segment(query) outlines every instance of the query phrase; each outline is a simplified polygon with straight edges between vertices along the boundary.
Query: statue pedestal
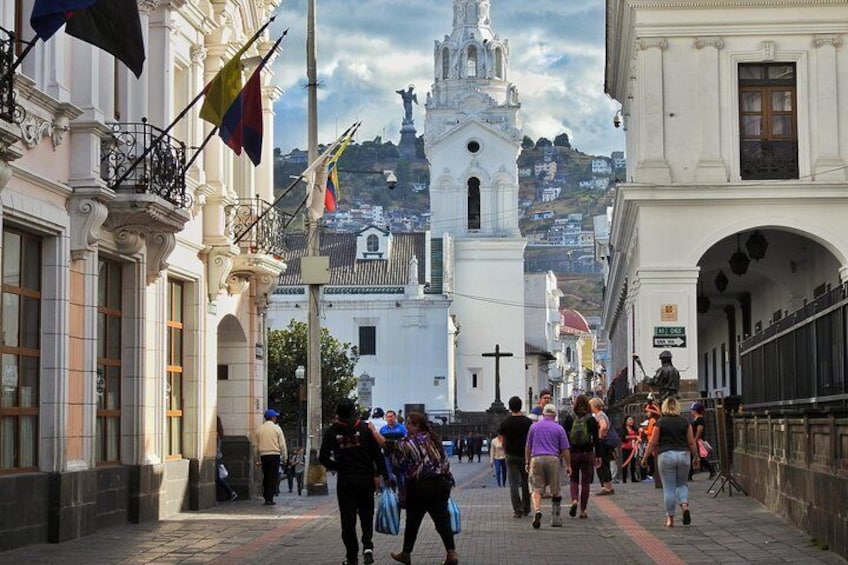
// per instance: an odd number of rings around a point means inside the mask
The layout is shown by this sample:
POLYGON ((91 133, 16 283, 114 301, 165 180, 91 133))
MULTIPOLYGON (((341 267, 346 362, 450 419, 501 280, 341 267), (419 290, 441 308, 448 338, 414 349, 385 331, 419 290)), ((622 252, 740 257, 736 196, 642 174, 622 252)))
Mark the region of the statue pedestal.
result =
POLYGON ((409 161, 416 160, 417 158, 416 143, 416 130, 413 122, 403 122, 400 132, 401 137, 398 149, 401 157, 409 161))

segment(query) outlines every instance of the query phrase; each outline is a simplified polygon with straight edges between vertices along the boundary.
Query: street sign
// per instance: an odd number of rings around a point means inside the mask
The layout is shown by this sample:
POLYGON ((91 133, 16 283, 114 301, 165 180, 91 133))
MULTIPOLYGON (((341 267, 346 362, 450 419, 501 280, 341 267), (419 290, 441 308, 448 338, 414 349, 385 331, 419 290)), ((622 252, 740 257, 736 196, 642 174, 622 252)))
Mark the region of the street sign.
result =
POLYGON ((685 336, 686 332, 685 327, 677 326, 654 326, 654 336, 660 337, 661 336, 685 336))
POLYGON ((686 336, 685 335, 681 336, 673 337, 653 336, 653 347, 656 348, 679 347, 686 347, 686 336))

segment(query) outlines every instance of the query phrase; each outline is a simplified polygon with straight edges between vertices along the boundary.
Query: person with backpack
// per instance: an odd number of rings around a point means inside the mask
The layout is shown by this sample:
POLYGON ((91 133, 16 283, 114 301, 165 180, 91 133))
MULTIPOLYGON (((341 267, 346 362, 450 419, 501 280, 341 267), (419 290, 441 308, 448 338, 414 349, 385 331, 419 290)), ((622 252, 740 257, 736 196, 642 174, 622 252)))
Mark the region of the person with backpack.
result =
POLYGON ((570 484, 571 504, 569 515, 574 518, 577 514, 578 503, 580 508, 580 519, 588 518, 587 509, 591 483, 594 473, 594 468, 599 466, 601 462, 600 458, 599 425, 591 413, 588 398, 584 395, 578 395, 573 402, 573 408, 574 414, 566 416, 563 426, 567 433, 571 447, 571 465, 570 484))
POLYGON ((319 461, 327 470, 338 474, 336 493, 338 502, 343 542, 346 550, 346 558, 342 565, 357 565, 359 550, 355 522, 359 516, 362 533, 363 556, 365 565, 373 563, 374 493, 379 486, 381 477, 389 483, 384 457, 372 426, 357 417, 355 404, 352 400, 344 399, 336 407, 336 419, 325 431, 319 454, 319 461))

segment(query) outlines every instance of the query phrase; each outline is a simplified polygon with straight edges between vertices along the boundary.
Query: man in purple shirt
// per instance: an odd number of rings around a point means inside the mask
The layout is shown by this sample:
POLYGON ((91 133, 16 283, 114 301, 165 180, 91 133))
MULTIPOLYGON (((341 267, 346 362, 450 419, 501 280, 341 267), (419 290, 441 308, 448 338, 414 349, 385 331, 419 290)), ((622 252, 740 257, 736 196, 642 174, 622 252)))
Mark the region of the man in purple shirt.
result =
POLYGON ((557 410, 553 404, 546 404, 542 411, 542 418, 530 427, 525 448, 525 461, 533 488, 532 499, 535 513, 532 527, 537 530, 540 526, 542 517, 541 506, 542 493, 546 485, 550 487, 552 499, 552 510, 551 527, 562 527, 561 510, 561 485, 562 463, 564 459, 566 475, 571 473, 570 460, 570 446, 564 428, 555 421, 557 410))

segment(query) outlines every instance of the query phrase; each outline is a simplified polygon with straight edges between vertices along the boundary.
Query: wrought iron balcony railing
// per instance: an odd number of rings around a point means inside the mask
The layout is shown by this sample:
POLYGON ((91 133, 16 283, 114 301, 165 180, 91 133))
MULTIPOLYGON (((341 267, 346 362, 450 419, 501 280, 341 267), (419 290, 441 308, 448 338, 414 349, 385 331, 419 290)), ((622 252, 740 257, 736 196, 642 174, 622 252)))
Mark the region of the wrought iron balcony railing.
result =
POLYGON ((0 118, 7 122, 12 123, 15 117, 14 82, 14 72, 12 68, 14 63, 15 49, 15 37, 13 33, 1 27, 0 28, 0 118))
POLYGON ((101 140, 101 177, 116 192, 129 191, 155 195, 181 208, 191 207, 191 198, 186 191, 186 147, 184 143, 166 134, 160 129, 149 124, 145 118, 141 123, 110 123, 110 136, 101 140), (137 163, 138 158, 148 150, 147 155, 137 163))
POLYGON ((741 176, 743 180, 764 180, 797 179, 799 175, 797 142, 793 140, 777 141, 753 140, 741 140, 741 176))
POLYGON ((285 248, 285 228, 291 216, 258 197, 250 199, 239 199, 237 204, 227 208, 229 221, 228 228, 231 237, 243 247, 248 248, 251 254, 264 254, 281 257, 285 248))

